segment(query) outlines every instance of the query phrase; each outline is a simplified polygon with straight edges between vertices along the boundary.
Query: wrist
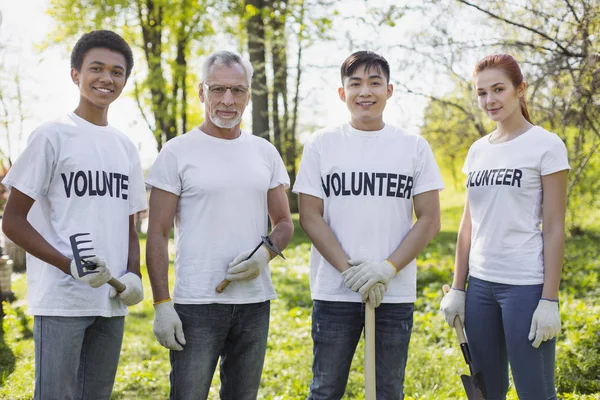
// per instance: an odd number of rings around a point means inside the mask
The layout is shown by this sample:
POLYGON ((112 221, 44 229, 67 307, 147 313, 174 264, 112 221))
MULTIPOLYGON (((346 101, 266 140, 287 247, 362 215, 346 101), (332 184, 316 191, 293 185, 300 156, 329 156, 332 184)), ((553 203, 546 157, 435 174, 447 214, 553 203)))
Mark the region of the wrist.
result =
POLYGON ((458 291, 465 293, 466 293, 466 290, 458 287, 452 286, 452 288, 450 289, 458 291))
POLYGON ((554 299, 553 298, 541 297, 540 300, 542 300, 555 303, 559 303, 559 299, 558 298, 554 299))
POLYGON ((391 261, 389 259, 385 259, 385 263, 386 262, 391 266, 394 268, 394 272, 396 275, 399 271, 395 264, 391 261))
POLYGON ((153 306, 156 306, 160 304, 166 303, 172 301, 172 300, 169 296, 168 298, 154 301, 153 306))

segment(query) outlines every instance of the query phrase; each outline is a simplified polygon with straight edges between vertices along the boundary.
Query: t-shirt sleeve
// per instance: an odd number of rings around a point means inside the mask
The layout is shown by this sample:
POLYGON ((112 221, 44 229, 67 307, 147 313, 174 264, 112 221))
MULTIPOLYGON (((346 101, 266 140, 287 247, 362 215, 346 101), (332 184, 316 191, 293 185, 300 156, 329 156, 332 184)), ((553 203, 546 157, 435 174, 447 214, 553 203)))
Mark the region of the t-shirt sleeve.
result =
POLYGON ((130 215, 144 210, 148 208, 145 186, 142 168, 138 152, 133 146, 131 146, 130 157, 132 161, 130 168, 129 181, 129 209, 130 215))
POLYGON ((472 162, 473 154, 474 151, 473 150, 474 145, 471 145, 471 146, 468 151, 462 168, 462 172, 466 175, 468 174, 470 170, 470 166, 472 162))
POLYGON ((570 166, 568 160, 567 150, 565 144, 559 137, 552 133, 552 137, 550 137, 549 144, 542 155, 540 169, 541 176, 547 175, 564 170, 570 170, 570 166))
POLYGON ((272 166, 271 180, 269 188, 270 190, 283 184, 286 190, 290 187, 290 181, 288 173, 283 161, 280 155, 274 146, 270 146, 271 148, 272 160, 272 166))
POLYGON ((314 142, 305 144, 298 174, 293 189, 293 193, 302 193, 314 196, 323 199, 323 191, 321 183, 320 170, 320 155, 314 148, 314 142))
POLYGON ((176 158, 171 151, 169 147, 164 147, 159 154, 152 167, 148 175, 147 184, 153 187, 170 192, 178 196, 182 193, 182 186, 181 179, 179 175, 178 167, 176 158))
POLYGON ((40 131, 34 131, 28 141, 28 145, 12 166, 9 172, 2 182, 9 190, 15 188, 36 201, 48 193, 49 188, 56 166, 55 156, 56 154, 55 149, 48 137, 40 131))
POLYGON ((440 171, 430 146, 426 140, 420 138, 419 150, 417 160, 417 165, 415 173, 414 194, 415 195, 433 190, 443 190, 444 186, 440 171))

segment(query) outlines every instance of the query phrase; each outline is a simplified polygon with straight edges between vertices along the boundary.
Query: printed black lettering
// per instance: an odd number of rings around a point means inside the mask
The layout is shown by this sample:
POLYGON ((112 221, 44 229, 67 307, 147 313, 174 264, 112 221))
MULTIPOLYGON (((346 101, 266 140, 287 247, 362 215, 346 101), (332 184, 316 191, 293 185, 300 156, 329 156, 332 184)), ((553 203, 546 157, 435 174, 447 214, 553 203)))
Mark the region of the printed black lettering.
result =
POLYGON ((101 171, 96 171, 95 175, 96 179, 96 187, 98 196, 102 196, 106 195, 107 190, 106 189, 106 182, 104 178, 105 175, 106 177, 106 173, 102 170, 103 177, 101 177, 100 172, 101 171), (102 185, 102 190, 100 187, 101 183, 102 185))
POLYGON ((336 173, 333 173, 331 177, 331 186, 334 193, 337 197, 340 194, 341 188, 340 176, 336 173), (336 180, 337 182, 337 188, 336 185, 336 180))
POLYGON ((386 195, 389 197, 395 197, 394 188, 395 188, 397 184, 396 179, 398 179, 398 175, 396 174, 388 173, 387 176, 387 190, 386 195))
POLYGON ((375 196, 374 188, 375 174, 373 173, 370 174, 365 172, 364 175, 365 180, 364 185, 364 195, 367 195, 367 191, 369 191, 371 196, 375 196))
POLYGON ((115 181, 115 188, 116 190, 115 197, 120 197, 121 176, 121 174, 117 173, 113 173, 113 177, 115 181))
POLYGON ((352 193, 355 197, 361 194, 363 182, 362 183, 363 177, 363 172, 359 172, 358 175, 358 187, 355 186, 356 174, 357 173, 352 172, 351 177, 351 183, 352 193))
POLYGON ((88 178, 89 196, 96 196, 97 194, 97 193, 93 188, 93 183, 92 172, 91 170, 87 170, 88 174, 87 173, 88 178))
POLYGON ((129 199, 128 198, 128 175, 122 175, 121 178, 121 198, 125 200, 129 199))
POLYGON ((74 186, 75 194, 79 197, 83 197, 87 190, 87 187, 88 183, 86 179, 86 174, 82 171, 78 171, 75 175, 75 179, 74 186), (81 181, 81 185, 79 184, 81 181))
POLYGON ((375 175, 379 180, 379 196, 382 196, 383 194, 383 181, 385 178, 387 174, 385 173, 376 173, 375 175))
POLYGON ((399 174, 398 177, 398 182, 397 186, 396 197, 400 198, 404 198, 404 192, 406 177, 407 179, 406 175, 399 174))
POLYGON ((507 169, 505 173, 503 181, 503 185, 509 185, 509 187, 511 183, 510 182, 512 177, 513 169, 507 169))
POLYGON ((489 170, 485 170, 483 176, 483 184, 487 186, 488 184, 489 186, 489 180, 490 174, 491 174, 489 170))
POLYGON ((511 186, 515 186, 515 181, 520 189, 521 185, 521 178, 523 175, 522 171, 519 169, 514 169, 514 172, 511 186))
POLYGON ((407 176, 407 180, 406 187, 404 192, 404 196, 405 198, 410 199, 411 197, 411 193, 413 186, 413 177, 411 176, 407 176))
POLYGON ((491 175, 490 179, 491 177, 490 183, 493 184, 495 177, 498 171, 498 169, 492 169, 491 171, 491 175))
POLYGON ((326 197, 329 197, 330 195, 330 176, 329 173, 326 177, 326 184, 323 180, 323 177, 321 177, 322 187, 326 197))
POLYGON ((481 187, 483 176, 482 171, 477 171, 477 174, 475 180, 475 185, 479 187, 480 185, 481 187))
POLYGON ((106 172, 103 172, 104 178, 105 183, 110 196, 112 197, 113 195, 113 173, 109 173, 107 176, 106 172))
POLYGON ((502 184, 502 180, 504 175, 505 168, 501 168, 503 169, 500 169, 497 175, 495 182, 496 185, 500 185, 502 184))
POLYGON ((74 172, 70 172, 69 177, 67 182, 67 176, 63 173, 61 173, 61 176, 63 181, 65 192, 67 198, 70 198, 71 190, 74 176, 74 172))
POLYGON ((345 173, 342 173, 342 179, 341 177, 342 183, 342 187, 341 192, 342 196, 349 196, 351 193, 350 189, 346 189, 346 180, 345 173))

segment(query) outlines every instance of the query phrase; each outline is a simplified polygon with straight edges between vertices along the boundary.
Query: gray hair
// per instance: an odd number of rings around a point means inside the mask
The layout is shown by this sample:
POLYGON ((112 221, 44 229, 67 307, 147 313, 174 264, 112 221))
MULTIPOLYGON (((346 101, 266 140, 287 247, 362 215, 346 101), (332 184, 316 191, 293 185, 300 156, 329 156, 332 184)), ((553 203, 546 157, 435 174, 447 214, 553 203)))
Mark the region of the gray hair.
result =
POLYGON ((202 82, 205 82, 208 76, 210 67, 216 65, 230 67, 234 64, 240 64, 244 69, 246 74, 248 86, 252 85, 251 84, 253 73, 253 68, 249 61, 236 52, 226 51, 219 51, 211 54, 202 64, 201 77, 202 82))

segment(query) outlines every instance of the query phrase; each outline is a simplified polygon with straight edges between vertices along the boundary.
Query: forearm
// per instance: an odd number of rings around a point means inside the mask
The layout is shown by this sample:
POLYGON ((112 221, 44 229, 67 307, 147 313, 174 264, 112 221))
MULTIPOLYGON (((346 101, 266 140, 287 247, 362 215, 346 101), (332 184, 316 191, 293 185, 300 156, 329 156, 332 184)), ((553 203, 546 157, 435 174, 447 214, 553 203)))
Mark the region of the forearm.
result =
POLYGON ((415 259, 418 255, 437 234, 440 228, 440 224, 439 219, 432 216, 424 216, 419 218, 397 248, 387 259, 397 268, 398 272, 408 265, 411 261, 415 259))
POLYGON ((542 297, 554 300, 558 299, 558 295, 562 269, 564 254, 564 229, 558 227, 555 229, 543 231, 543 236, 544 246, 543 250, 544 260, 544 281, 542 297))
MULTIPOLYGON (((283 218, 275 224, 274 224, 269 236, 276 248, 282 251, 286 248, 290 241, 292 237, 294 231, 294 227, 291 218, 283 218)), ((271 259, 276 256, 274 253, 270 252, 271 259)))
POLYGON ((463 229, 459 229, 459 231, 455 255, 455 261, 454 274, 452 286, 457 289, 465 290, 469 269, 468 265, 471 240, 470 237, 470 231, 466 233, 463 229))
POLYGON ((146 250, 146 260, 148 273, 152 288, 153 296, 155 302, 169 298, 168 271, 169 262, 168 255, 168 236, 161 232, 155 232, 149 231, 148 234, 146 250))
POLYGON ((28 253, 43 261, 56 267, 65 273, 70 275, 70 265, 71 259, 63 255, 46 241, 33 227, 28 221, 26 217, 17 217, 5 214, 2 225, 4 234, 12 241, 23 249, 28 253))
POLYGON ((140 252, 139 237, 134 225, 130 228, 129 237, 128 258, 127 271, 133 273, 137 275, 141 278, 140 264, 140 252))
POLYGON ((324 258, 341 273, 351 267, 348 262, 348 257, 341 245, 321 215, 315 214, 302 216, 300 220, 302 227, 307 234, 313 244, 324 258))

